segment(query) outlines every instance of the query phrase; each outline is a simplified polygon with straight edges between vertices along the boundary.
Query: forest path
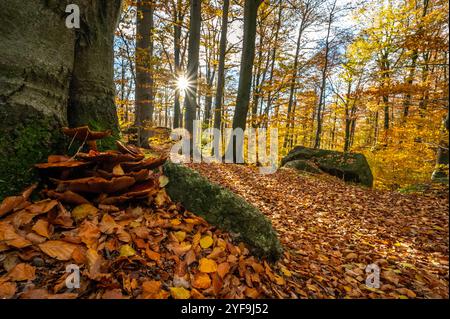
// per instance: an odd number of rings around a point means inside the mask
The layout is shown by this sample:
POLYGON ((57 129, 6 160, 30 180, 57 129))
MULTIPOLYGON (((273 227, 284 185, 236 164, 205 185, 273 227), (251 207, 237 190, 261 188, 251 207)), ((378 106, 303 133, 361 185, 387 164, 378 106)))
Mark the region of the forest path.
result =
POLYGON ((219 164, 190 164, 195 169, 210 180, 230 189, 260 209, 272 222, 287 253, 283 262, 300 284, 298 288, 299 296, 306 298, 359 297, 386 298, 448 298, 448 239, 448 194, 420 195, 368 189, 345 183, 333 177, 302 174, 285 168, 269 175, 258 174, 256 168, 243 165, 219 164), (374 263, 381 267, 380 289, 366 287, 366 266, 374 263))

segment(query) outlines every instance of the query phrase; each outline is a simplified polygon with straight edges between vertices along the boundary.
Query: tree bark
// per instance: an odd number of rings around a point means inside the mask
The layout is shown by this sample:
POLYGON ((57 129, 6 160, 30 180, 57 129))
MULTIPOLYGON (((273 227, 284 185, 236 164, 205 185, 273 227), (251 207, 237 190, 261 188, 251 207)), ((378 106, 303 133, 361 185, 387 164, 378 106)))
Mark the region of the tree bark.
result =
POLYGON ((227 43, 228 16, 229 6, 229 0, 224 0, 223 7, 222 16, 222 20, 221 24, 222 28, 220 39, 220 47, 218 73, 216 93, 215 99, 214 114, 214 128, 215 128, 220 130, 221 126, 222 114, 222 105, 224 88, 225 72, 225 62, 227 43))
POLYGON ((147 148, 149 135, 147 128, 152 125, 154 110, 154 101, 153 61, 153 38, 154 21, 153 17, 154 7, 152 0, 139 0, 137 4, 137 11, 136 24, 137 28, 136 35, 136 78, 135 101, 136 119, 135 124, 138 129, 138 145, 147 148))
MULTIPOLYGON (((246 128, 246 120, 248 112, 251 88, 252 72, 255 53, 255 40, 256 32, 257 12, 262 0, 246 0, 244 6, 244 19, 243 44, 241 57, 239 82, 235 110, 232 127, 234 129, 241 128, 244 132, 246 128)), ((236 147, 238 144, 243 145, 243 141, 236 141, 236 137, 234 135, 228 147, 232 147, 233 154, 236 155, 236 147)))
MULTIPOLYGON (((174 16, 175 20, 174 27, 174 64, 176 76, 180 76, 181 70, 181 59, 180 61, 181 53, 181 28, 183 17, 181 10, 182 5, 181 0, 177 0, 177 2, 174 6, 174 16)), ((174 113, 173 124, 173 128, 177 128, 182 127, 182 122, 180 102, 180 91, 176 86, 175 91, 174 113)))
MULTIPOLYGON (((114 100, 115 96, 113 59, 113 49, 114 35, 121 8, 121 1, 97 0, 93 1, 85 0, 79 4, 82 22, 75 45, 74 61, 67 114, 69 125, 73 127, 88 125, 91 129, 98 130, 112 129, 117 137, 119 132, 117 112, 114 100)), ((102 142, 104 147, 114 147, 114 137, 102 142)))
POLYGON ((263 126, 267 127, 268 125, 269 117, 269 113, 271 108, 273 96, 272 98, 272 87, 274 72, 275 62, 277 54, 277 47, 278 43, 279 31, 281 26, 281 22, 283 9, 283 6, 281 2, 281 0, 279 4, 279 9, 276 29, 275 34, 274 42, 271 54, 271 62, 269 80, 269 85, 268 83, 269 90, 267 100, 267 105, 264 113, 265 113, 266 118, 265 119, 265 125, 263 126))

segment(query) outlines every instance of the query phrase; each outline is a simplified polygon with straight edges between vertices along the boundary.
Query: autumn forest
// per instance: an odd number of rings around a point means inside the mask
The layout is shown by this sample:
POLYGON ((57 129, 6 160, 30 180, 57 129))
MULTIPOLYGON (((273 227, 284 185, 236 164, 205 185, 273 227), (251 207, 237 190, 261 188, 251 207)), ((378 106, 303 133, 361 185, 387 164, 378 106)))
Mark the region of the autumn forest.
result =
MULTIPOLYGON (((361 152, 367 157, 374 174, 376 186, 385 189, 396 189, 410 185, 428 181, 436 166, 436 155, 439 149, 448 151, 445 119, 448 112, 448 3, 444 1, 307 1, 263 1, 259 4, 258 13, 253 19, 255 54, 248 85, 251 87, 246 109, 238 114, 246 118, 247 126, 260 127, 276 127, 279 131, 279 155, 285 155, 295 145, 343 151, 361 152)), ((186 2, 173 0, 158 2, 147 11, 138 10, 143 27, 135 29, 136 7, 129 3, 122 14, 116 34, 115 51, 115 80, 117 92, 117 102, 121 127, 125 130, 136 122, 134 104, 150 109, 143 120, 159 126, 176 127, 184 121, 183 80, 188 76, 189 64, 190 7, 186 2), (141 84, 150 91, 133 90, 143 74, 149 75, 141 84), (150 39, 140 39, 148 31, 152 35, 150 39), (145 99, 146 94, 150 94, 153 98, 145 99)), ((205 127, 235 127, 237 114, 242 102, 238 97, 241 51, 243 38, 244 10, 242 3, 231 1, 208 1, 201 4, 201 23, 199 37, 199 53, 195 113, 193 117, 202 121, 205 127)), ((250 67, 247 59, 244 64, 250 67)))
MULTIPOLYGON (((347 299, 449 299, 449 4, 440 0, 0 0, 0 300, 0 314, 4 312, 3 299, 126 299, 130 306, 114 301, 94 308, 132 313, 141 306, 147 316, 160 309, 169 317, 202 315, 214 318, 232 314, 236 317, 278 317, 281 310, 303 311, 312 299, 341 299, 335 304, 311 303, 315 312, 332 311, 347 299)), ((87 311, 84 306, 69 311, 87 311)))

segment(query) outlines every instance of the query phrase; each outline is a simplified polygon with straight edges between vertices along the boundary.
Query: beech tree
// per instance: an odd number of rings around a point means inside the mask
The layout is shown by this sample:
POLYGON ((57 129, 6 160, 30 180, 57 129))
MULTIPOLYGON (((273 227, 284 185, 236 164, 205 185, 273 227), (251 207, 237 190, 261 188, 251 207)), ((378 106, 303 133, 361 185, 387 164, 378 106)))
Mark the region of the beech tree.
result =
MULTIPOLYGON (((76 2, 79 9, 80 28, 67 28, 66 19, 72 11, 66 13, 66 8, 72 1, 25 1, 4 0, 0 2, 0 33, 2 37, 0 44, 0 136, 0 195, 17 191, 27 184, 33 173, 32 164, 45 158, 49 154, 61 151, 61 127, 86 125, 95 130, 111 129, 118 135, 118 119, 114 101, 115 91, 113 79, 113 47, 114 33, 121 7, 121 1, 81 0, 76 2)), ((103 146, 109 142, 104 140, 103 146)))
POLYGON ((153 15, 154 7, 153 0, 138 0, 137 5, 136 26, 137 30, 136 49, 136 65, 135 108, 136 112, 135 123, 138 129, 138 146, 148 147, 148 131, 144 129, 153 123, 154 106, 154 91, 153 87, 154 83, 153 76, 153 36, 154 20, 153 15))

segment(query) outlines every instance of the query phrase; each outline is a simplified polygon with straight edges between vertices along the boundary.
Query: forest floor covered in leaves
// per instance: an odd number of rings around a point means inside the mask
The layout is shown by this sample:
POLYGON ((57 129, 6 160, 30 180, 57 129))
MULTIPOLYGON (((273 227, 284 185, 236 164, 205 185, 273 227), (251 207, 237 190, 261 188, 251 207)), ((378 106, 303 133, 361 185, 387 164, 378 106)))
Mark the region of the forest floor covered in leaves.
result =
POLYGON ((202 164, 189 165, 212 181, 230 189, 260 209, 272 222, 281 239, 285 252, 283 262, 295 281, 297 295, 302 298, 449 298, 448 286, 449 274, 448 190, 437 190, 424 194, 402 194, 398 192, 374 190, 347 184, 335 178, 323 175, 317 176, 299 173, 289 169, 280 169, 275 174, 265 175, 258 174, 256 168, 244 165, 202 164), (379 289, 366 287, 366 268, 370 263, 380 266, 381 277, 379 289))

